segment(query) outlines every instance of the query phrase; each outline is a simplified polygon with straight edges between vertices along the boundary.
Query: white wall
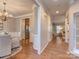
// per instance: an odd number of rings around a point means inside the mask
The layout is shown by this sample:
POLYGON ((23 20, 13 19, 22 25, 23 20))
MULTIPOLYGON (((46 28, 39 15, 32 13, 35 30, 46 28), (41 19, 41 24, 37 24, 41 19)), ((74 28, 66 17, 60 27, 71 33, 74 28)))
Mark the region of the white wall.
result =
POLYGON ((38 51, 38 54, 40 54, 40 29, 41 23, 40 25, 41 17, 41 8, 39 6, 35 4, 33 7, 33 21, 34 19, 33 25, 34 23, 33 30, 33 38, 34 36, 33 43, 33 48, 38 51))
POLYGON ((34 32, 34 47, 33 45, 34 49, 36 49, 38 52, 38 54, 41 54, 47 46, 50 41, 51 41, 52 33, 52 24, 50 23, 52 23, 50 19, 49 15, 46 14, 44 10, 41 6, 42 5, 37 6, 39 5, 34 5, 34 22, 35 24, 34 29, 35 27, 34 32), (37 15, 37 16, 36 17, 36 15, 37 15))
POLYGON ((41 25, 41 52, 46 48, 48 44, 52 39, 52 24, 49 14, 48 16, 42 8, 42 12, 41 25))
POLYGON ((79 1, 78 0, 70 7, 69 12, 69 36, 70 34, 69 40, 70 38, 69 43, 69 50, 72 50, 76 48, 76 35, 75 28, 76 30, 75 25, 75 23, 74 14, 78 12, 79 12, 79 1))
POLYGON ((47 15, 43 15, 43 14, 42 12, 42 16, 41 27, 41 49, 43 49, 45 45, 49 44, 48 43, 48 19, 47 15))

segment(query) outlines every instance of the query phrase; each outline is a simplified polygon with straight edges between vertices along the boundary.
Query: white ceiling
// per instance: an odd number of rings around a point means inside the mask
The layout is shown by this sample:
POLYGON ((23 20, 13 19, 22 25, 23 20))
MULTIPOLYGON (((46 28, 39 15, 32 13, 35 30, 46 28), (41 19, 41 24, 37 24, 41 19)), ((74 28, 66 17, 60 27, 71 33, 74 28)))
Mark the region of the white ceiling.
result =
MULTIPOLYGON (((19 16, 23 15, 27 13, 31 13, 32 11, 33 1, 31 0, 7 0, 7 8, 6 6, 8 13, 9 13, 13 15, 14 16, 19 16)), ((0 10, 3 8, 2 3, 3 0, 0 0, 0 10)))
POLYGON ((42 3, 47 12, 50 13, 50 14, 56 16, 54 15, 59 15, 55 13, 57 12, 55 11, 59 11, 59 14, 63 14, 68 10, 70 3, 71 0, 41 0, 42 3))
MULTIPOLYGON (((6 0, 7 2, 7 9, 8 13, 13 14, 11 15, 18 17, 16 16, 20 16, 23 15, 27 13, 31 13, 32 11, 32 7, 34 3, 33 0, 6 0)), ((63 14, 67 11, 69 6, 69 1, 71 0, 59 0, 55 2, 54 0, 39 0, 43 2, 42 3, 46 11, 52 15, 56 15, 56 13, 57 9, 60 13, 58 14, 63 14)), ((2 3, 3 0, 0 0, 0 10, 3 8, 2 3)))
POLYGON ((40 0, 40 1, 42 4, 46 12, 50 14, 52 21, 53 19, 52 23, 59 24, 64 24, 65 20, 65 14, 68 10, 71 4, 72 5, 73 4, 75 0, 40 0), (59 11, 59 13, 56 13, 56 11, 59 11))

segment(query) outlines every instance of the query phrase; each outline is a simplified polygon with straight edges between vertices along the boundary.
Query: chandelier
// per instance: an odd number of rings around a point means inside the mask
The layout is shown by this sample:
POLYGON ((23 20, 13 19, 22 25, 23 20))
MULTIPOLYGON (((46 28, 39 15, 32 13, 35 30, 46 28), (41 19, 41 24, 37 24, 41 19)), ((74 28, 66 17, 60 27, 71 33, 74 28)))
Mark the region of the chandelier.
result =
POLYGON ((8 17, 12 17, 12 15, 9 15, 6 9, 6 4, 7 4, 5 0, 3 0, 3 9, 1 13, 0 11, 0 18, 2 21, 6 21, 8 17))

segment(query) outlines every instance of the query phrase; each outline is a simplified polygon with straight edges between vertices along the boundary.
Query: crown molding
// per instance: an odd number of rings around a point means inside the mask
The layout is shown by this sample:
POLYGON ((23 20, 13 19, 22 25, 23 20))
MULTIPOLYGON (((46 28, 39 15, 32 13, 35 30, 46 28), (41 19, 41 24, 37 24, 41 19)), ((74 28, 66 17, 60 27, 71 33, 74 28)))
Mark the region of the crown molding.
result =
POLYGON ((17 18, 28 17, 34 15, 31 13, 27 14, 25 14, 20 16, 14 17, 17 18))

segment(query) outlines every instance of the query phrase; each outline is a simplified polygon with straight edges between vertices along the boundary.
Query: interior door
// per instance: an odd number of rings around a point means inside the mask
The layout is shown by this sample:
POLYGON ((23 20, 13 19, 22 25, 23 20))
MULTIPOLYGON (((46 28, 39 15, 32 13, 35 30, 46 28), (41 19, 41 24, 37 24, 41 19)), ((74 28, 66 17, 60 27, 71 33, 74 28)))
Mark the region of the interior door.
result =
POLYGON ((25 39, 29 44, 29 34, 30 36, 29 27, 29 18, 26 18, 25 21, 25 39))

